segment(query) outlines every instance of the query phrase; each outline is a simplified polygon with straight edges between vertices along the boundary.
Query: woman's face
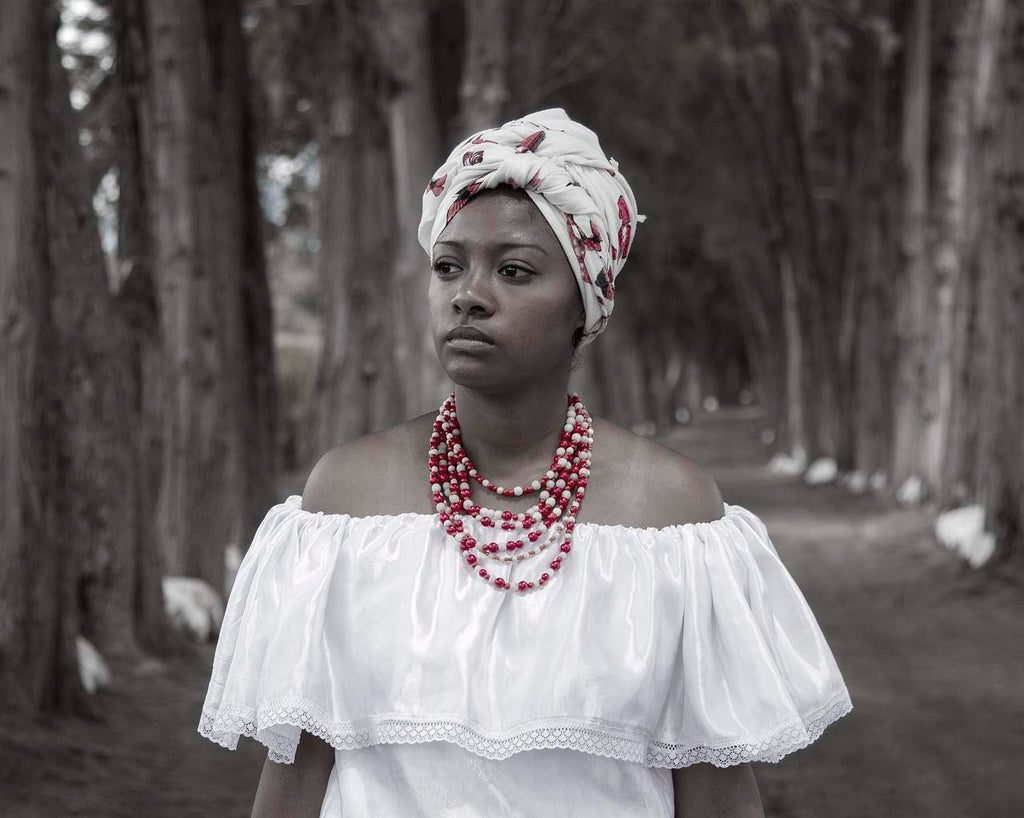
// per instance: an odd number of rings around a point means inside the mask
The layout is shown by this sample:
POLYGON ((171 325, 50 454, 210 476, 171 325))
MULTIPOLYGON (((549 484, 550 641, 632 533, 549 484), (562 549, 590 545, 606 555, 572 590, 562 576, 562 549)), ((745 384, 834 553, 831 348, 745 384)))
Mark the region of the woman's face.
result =
POLYGON ((567 375, 572 361, 574 331, 584 323, 582 300, 568 260, 546 220, 524 192, 502 187, 474 195, 444 229, 433 248, 429 298, 433 338, 443 368, 454 383, 487 392, 506 391, 524 386, 538 377, 567 375))

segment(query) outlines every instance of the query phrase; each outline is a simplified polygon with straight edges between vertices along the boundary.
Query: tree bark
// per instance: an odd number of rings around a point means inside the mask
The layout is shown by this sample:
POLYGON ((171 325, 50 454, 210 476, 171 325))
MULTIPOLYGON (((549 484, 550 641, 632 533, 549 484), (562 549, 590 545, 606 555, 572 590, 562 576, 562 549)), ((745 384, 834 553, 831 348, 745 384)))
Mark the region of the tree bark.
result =
POLYGON ((145 0, 143 7, 148 21, 149 71, 145 116, 146 154, 153 156, 150 213, 164 358, 164 456, 158 510, 161 543, 171 572, 201 577, 220 589, 224 574, 224 546, 247 543, 274 492, 276 453, 273 446, 275 417, 269 321, 269 301, 256 225, 251 147, 244 132, 248 125, 246 60, 242 39, 240 2, 204 4, 197 0, 171 5, 145 0))
POLYGON ((924 422, 924 374, 927 339, 925 321, 928 277, 926 233, 929 190, 928 179, 930 87, 930 52, 931 0, 914 0, 905 39, 902 122, 901 127, 901 155, 904 183, 902 201, 900 246, 902 258, 896 289, 896 308, 895 319, 898 349, 894 389, 894 415, 892 473, 896 487, 912 476, 921 477, 920 455, 921 445, 920 431, 924 422))
POLYGON ((389 80, 386 107, 387 125, 390 147, 395 218, 392 225, 395 232, 394 317, 395 359, 399 374, 395 399, 400 402, 402 417, 416 415, 436 408, 448 392, 448 382, 435 353, 426 308, 430 264, 417 238, 424 189, 433 172, 443 159, 440 137, 441 127, 434 98, 430 28, 427 5, 415 0, 375 0, 379 24, 373 26, 377 44, 377 57, 389 80))
POLYGON ((1024 156, 1020 149, 1020 135, 1024 130, 1024 12, 1018 4, 987 0, 982 11, 987 22, 1005 8, 1005 20, 1001 28, 982 24, 988 38, 1001 30, 998 62, 996 72, 998 90, 986 176, 991 180, 991 194, 985 198, 988 206, 981 238, 979 320, 982 336, 980 364, 983 380, 979 440, 978 495, 986 510, 986 527, 997 536, 997 564, 1011 559, 1019 566, 1024 555, 1024 443, 1024 358, 1019 354, 1024 345, 1024 265, 1024 156))
POLYGON ((396 218, 393 195, 387 120, 387 103, 381 92, 385 79, 360 16, 360 6, 352 0, 325 0, 322 6, 320 55, 325 84, 321 90, 320 121, 321 167, 321 234, 320 267, 326 299, 324 322, 325 340, 317 380, 317 435, 321 451, 404 419, 402 402, 396 399, 402 388, 394 358, 394 255, 392 251, 396 218))
POLYGON ((462 79, 460 83, 460 122, 464 137, 487 128, 499 127, 504 122, 505 108, 509 96, 507 74, 507 38, 504 33, 508 30, 509 14, 507 0, 468 0, 464 3, 466 18, 465 57, 462 79))

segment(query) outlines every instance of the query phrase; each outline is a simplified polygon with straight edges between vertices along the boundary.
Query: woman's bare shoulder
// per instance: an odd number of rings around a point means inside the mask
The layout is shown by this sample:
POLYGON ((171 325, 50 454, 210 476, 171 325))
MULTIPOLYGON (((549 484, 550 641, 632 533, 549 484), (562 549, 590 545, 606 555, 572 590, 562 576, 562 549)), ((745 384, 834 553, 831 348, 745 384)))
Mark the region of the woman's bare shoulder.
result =
POLYGON ((603 418, 595 418, 592 473, 580 519, 601 523, 654 527, 713 521, 722 517, 725 509, 717 483, 703 467, 691 459, 650 439, 633 433, 603 418), (590 505, 592 514, 584 514, 590 505))
POLYGON ((411 511, 429 513, 434 512, 426 470, 427 449, 431 426, 436 413, 428 413, 381 431, 368 434, 333 448, 323 454, 311 471, 303 491, 302 505, 305 510, 364 516, 411 511))

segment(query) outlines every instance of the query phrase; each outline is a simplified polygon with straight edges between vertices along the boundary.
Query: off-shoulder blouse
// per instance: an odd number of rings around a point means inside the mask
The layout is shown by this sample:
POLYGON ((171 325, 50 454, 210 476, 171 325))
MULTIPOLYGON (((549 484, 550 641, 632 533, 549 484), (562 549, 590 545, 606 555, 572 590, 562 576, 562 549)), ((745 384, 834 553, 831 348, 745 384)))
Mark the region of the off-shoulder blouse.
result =
MULTIPOLYGON (((781 561, 760 519, 743 507, 726 504, 720 520, 653 528, 577 523, 572 554, 546 587, 525 593, 494 590, 467 566, 437 516, 413 512, 359 517, 303 510, 297 494, 270 508, 239 568, 228 601, 198 732, 231 750, 243 734, 266 744, 272 761, 291 763, 303 729, 335 747, 335 762, 320 816, 673 816, 671 769, 702 762, 723 766, 750 761, 775 761, 815 740, 829 724, 852 710, 847 687, 811 610, 781 561)), ((518 563, 487 562, 493 576, 533 579, 549 558, 543 553, 518 563)))

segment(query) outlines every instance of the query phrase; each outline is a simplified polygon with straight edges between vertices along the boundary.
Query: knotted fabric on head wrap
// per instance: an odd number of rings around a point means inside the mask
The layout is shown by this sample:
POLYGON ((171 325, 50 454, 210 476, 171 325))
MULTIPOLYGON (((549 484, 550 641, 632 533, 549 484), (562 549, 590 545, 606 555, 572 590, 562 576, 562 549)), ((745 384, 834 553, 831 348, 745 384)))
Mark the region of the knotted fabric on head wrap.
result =
POLYGON ((523 189, 547 220, 568 258, 581 292, 586 315, 581 346, 596 337, 605 327, 613 308, 617 278, 627 258, 635 224, 646 218, 638 214, 634 195, 614 160, 604 155, 595 132, 570 119, 563 109, 547 109, 475 134, 456 147, 432 178, 424 193, 418 240, 428 255, 444 228, 475 193, 502 185, 523 189))

